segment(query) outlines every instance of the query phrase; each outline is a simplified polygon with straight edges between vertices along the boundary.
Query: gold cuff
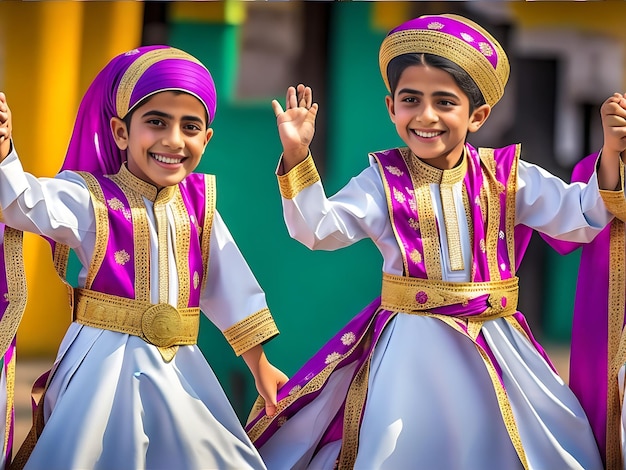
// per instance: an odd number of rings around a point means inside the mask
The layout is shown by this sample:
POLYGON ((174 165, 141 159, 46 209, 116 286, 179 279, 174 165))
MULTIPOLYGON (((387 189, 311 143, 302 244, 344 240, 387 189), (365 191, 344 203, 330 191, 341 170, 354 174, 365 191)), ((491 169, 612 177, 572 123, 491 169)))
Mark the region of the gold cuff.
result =
POLYGON ((239 356, 255 346, 262 343, 275 336, 279 333, 269 309, 265 308, 249 316, 230 327, 223 332, 224 336, 235 352, 236 355, 239 356))
POLYGON ((620 185, 618 190, 614 191, 600 189, 600 194, 608 211, 612 213, 617 218, 622 221, 626 222, 626 201, 623 188, 624 188, 624 163, 620 158, 619 162, 620 172, 620 185))
POLYGON ((316 168, 311 153, 308 157, 293 168, 287 173, 283 175, 277 175, 280 192, 283 198, 288 199, 292 199, 302 190, 320 180, 319 174, 316 168))

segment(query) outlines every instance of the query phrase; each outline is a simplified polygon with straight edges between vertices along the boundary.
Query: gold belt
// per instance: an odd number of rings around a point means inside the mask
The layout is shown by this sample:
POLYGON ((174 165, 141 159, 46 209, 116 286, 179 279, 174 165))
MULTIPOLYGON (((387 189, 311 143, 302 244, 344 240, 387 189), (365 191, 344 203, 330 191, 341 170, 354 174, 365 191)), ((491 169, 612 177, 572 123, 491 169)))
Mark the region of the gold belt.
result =
POLYGON ((465 306, 474 298, 484 295, 489 295, 485 309, 482 313, 467 318, 483 321, 490 319, 512 315, 516 312, 518 300, 518 278, 514 277, 509 279, 496 281, 460 283, 399 276, 383 273, 381 300, 381 308, 388 310, 420 315, 434 315, 430 310, 441 307, 458 304, 465 306))
POLYGON ((74 320, 81 324, 94 327, 138 336, 147 342, 161 348, 168 348, 173 346, 197 344, 200 308, 188 308, 178 309, 166 303, 156 304, 134 300, 85 289, 75 289, 74 314, 74 320))

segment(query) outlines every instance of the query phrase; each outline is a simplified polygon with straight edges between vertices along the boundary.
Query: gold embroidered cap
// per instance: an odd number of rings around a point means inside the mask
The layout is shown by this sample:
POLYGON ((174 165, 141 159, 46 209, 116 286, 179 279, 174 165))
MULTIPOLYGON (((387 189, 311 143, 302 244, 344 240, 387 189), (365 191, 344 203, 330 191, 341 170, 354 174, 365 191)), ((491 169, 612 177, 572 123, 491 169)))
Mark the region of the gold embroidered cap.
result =
POLYGON ((392 59, 405 53, 425 53, 437 55, 449 59, 461 67, 474 81, 482 93, 487 104, 493 107, 501 98, 510 73, 509 61, 501 45, 484 29, 473 21, 458 15, 444 14, 440 15, 427 15, 412 19, 393 29, 382 42, 379 53, 379 63, 382 77, 389 92, 390 86, 387 74, 387 66, 392 59))

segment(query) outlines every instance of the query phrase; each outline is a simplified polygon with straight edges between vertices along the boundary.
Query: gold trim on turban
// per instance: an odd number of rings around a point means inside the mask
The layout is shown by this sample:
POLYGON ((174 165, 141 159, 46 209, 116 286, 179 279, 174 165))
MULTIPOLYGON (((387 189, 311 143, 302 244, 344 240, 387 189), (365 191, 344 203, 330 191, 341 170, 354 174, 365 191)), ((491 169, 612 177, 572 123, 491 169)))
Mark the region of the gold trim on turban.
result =
POLYGON ((407 53, 425 53, 437 55, 448 59, 460 66, 474 81, 482 93, 486 103, 493 107, 503 96, 505 86, 508 80, 510 69, 508 58, 499 43, 485 30, 474 22, 457 15, 433 15, 432 29, 410 29, 400 30, 390 34, 384 39, 381 45, 379 55, 379 62, 381 73, 387 89, 391 92, 387 74, 388 63, 394 58, 407 53), (474 29, 491 42, 479 44, 480 51, 464 40, 441 30, 442 24, 436 21, 437 16, 454 20, 461 22, 474 29), (497 56, 496 69, 486 57, 497 56))
POLYGON ((126 116, 130 109, 130 101, 134 88, 141 77, 149 67, 158 62, 165 59, 178 58, 185 59, 196 63, 204 67, 200 61, 191 55, 181 50, 174 48, 164 48, 152 50, 146 53, 133 62, 125 72, 121 79, 117 90, 116 99, 116 106, 117 116, 122 119, 126 116))

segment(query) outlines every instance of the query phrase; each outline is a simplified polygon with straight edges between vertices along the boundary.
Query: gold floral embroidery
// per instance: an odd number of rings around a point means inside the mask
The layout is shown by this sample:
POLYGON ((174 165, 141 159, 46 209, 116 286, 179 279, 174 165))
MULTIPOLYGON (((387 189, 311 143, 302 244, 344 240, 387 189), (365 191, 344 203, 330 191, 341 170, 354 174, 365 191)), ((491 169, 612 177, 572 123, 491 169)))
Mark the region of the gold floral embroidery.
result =
POLYGON ((387 166, 386 168, 389 172, 390 173, 395 176, 401 176, 405 173, 397 167, 395 166, 389 165, 391 166, 387 166))
POLYGON ((461 33, 461 37, 467 42, 470 43, 474 41, 474 39, 470 34, 466 33, 461 33))
POLYGON ((117 264, 122 265, 126 264, 130 259, 130 255, 124 250, 118 250, 120 251, 116 251, 114 256, 117 264))
POLYGON ((356 337, 354 333, 353 332, 349 332, 342 335, 341 340, 342 344, 346 346, 348 346, 352 344, 356 341, 356 337))
POLYGON ((504 231, 500 230, 499 234, 499 238, 503 240, 505 237, 505 235, 504 231))
POLYGON ((411 260, 412 261, 416 264, 420 264, 422 261, 422 256, 420 252, 416 249, 414 249, 410 254, 409 256, 411 260))
POLYGON ((199 283, 200 277, 198 272, 196 270, 193 275, 193 281, 194 289, 197 289, 199 285, 199 283))
POLYGON ((107 202, 109 206, 112 210, 122 210, 124 207, 123 203, 117 198, 112 198, 107 201, 107 202))
POLYGON ((480 249, 482 253, 485 253, 486 249, 485 241, 486 240, 482 239, 480 241, 480 249))
POLYGON ((409 218, 408 222, 411 227, 412 228, 417 231, 420 227, 419 221, 413 218, 409 218))
POLYGON ((288 394, 290 395, 294 395, 299 392, 302 388, 300 385, 295 385, 289 392, 288 394))
POLYGON ((325 362, 327 365, 337 360, 342 357, 341 356, 339 353, 335 352, 333 352, 326 357, 325 362))
POLYGON ((427 27, 432 30, 439 30, 444 28, 444 26, 442 23, 438 22, 430 22, 427 27))
POLYGON ((494 53, 493 48, 488 43, 484 42, 480 42, 479 44, 479 48, 482 53, 487 57, 491 57, 494 53))
POLYGON ((400 191, 395 188, 393 188, 394 197, 395 199, 398 203, 402 204, 405 202, 406 198, 404 194, 400 191))

